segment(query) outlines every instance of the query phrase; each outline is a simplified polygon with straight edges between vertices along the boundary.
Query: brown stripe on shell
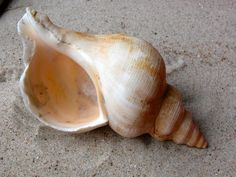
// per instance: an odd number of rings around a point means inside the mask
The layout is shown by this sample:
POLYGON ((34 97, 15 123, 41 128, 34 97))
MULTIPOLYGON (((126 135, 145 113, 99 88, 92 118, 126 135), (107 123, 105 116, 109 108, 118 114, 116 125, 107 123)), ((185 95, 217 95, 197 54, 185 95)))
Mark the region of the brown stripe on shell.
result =
POLYGON ((194 146, 196 141, 197 141, 199 134, 199 130, 198 126, 195 125, 195 127, 191 136, 187 143, 187 145, 192 146, 194 146))
POLYGON ((182 123, 177 131, 173 133, 172 137, 173 141, 179 144, 183 144, 185 141, 188 135, 189 131, 191 127, 192 121, 191 117, 186 113, 185 115, 184 113, 184 119, 182 123))

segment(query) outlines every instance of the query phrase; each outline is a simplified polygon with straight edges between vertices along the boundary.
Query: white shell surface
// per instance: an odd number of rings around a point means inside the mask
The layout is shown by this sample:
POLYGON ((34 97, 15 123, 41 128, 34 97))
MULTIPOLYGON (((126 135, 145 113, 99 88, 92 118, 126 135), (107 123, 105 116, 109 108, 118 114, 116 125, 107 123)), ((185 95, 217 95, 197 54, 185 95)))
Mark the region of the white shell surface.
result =
POLYGON ((134 137, 147 132, 152 128, 158 106, 150 115, 150 107, 151 103, 160 101, 156 95, 158 92, 162 92, 162 78, 165 74, 164 65, 163 61, 157 52, 151 45, 144 41, 133 38, 125 37, 125 40, 117 40, 108 50, 108 54, 104 68, 99 68, 99 73, 101 80, 103 94, 109 118, 109 125, 118 133, 126 137, 134 137))

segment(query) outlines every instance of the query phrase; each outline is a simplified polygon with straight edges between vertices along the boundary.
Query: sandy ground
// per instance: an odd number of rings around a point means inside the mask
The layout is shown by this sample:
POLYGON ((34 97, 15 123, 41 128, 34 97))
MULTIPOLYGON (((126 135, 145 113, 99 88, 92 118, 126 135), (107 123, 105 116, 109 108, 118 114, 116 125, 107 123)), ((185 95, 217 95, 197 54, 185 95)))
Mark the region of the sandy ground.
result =
POLYGON ((8 10, 0 20, 0 167, 0 176, 105 176, 176 177, 185 176, 198 177, 227 176, 236 177, 236 43, 236 0, 195 1, 175 0, 171 1, 147 0, 128 1, 106 0, 68 1, 44 0, 40 1, 18 0, 10 6, 8 10), (193 114, 196 120, 209 142, 209 149, 201 150, 179 145, 169 142, 159 142, 146 135, 133 139, 122 138, 106 126, 85 134, 69 134, 57 131, 44 126, 27 112, 19 95, 18 81, 23 69, 21 41, 16 31, 16 23, 24 14, 26 6, 32 6, 38 10, 48 14, 55 23, 68 28, 80 31, 95 33, 114 33, 119 32, 124 33, 145 39, 158 48, 162 56, 167 59, 184 59, 186 66, 168 75, 168 81, 175 86, 182 92, 185 105, 193 114))

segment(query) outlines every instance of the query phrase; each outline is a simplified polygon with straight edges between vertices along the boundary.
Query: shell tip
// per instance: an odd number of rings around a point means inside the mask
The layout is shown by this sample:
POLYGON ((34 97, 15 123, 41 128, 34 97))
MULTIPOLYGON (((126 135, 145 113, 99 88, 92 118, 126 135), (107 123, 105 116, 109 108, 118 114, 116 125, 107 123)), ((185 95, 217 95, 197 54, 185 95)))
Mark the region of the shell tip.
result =
POLYGON ((203 149, 208 148, 208 143, 205 139, 205 141, 202 147, 203 149))
POLYGON ((208 142, 207 141, 203 136, 202 134, 202 137, 195 146, 196 147, 200 149, 206 149, 208 146, 208 142), (202 140, 201 141, 201 139, 202 139, 202 140))

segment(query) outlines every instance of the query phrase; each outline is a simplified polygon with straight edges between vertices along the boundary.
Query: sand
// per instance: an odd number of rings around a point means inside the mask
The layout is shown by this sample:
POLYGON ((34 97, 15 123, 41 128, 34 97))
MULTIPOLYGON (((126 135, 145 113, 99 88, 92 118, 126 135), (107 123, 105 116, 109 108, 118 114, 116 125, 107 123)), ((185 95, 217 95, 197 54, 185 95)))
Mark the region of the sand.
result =
POLYGON ((177 0, 170 1, 148 0, 127 1, 109 0, 66 1, 60 0, 42 1, 18 0, 12 4, 0 20, 0 167, 0 176, 48 176, 72 176, 111 176, 130 177, 134 176, 147 177, 177 177, 184 176, 199 177, 226 176, 230 177, 236 176, 236 45, 236 4, 234 0, 191 1, 177 0), (123 138, 107 127, 100 128, 88 133, 80 134, 70 134, 57 131, 43 125, 26 110, 21 99, 18 86, 18 81, 24 67, 22 59, 22 45, 16 30, 17 21, 22 17, 27 6, 32 6, 36 9, 49 15, 56 24, 75 30, 93 33, 123 33, 142 38, 152 43, 166 60, 174 60, 179 59, 185 61, 185 66, 168 75, 168 81, 181 91, 186 108, 193 113, 194 118, 209 142, 209 149, 200 150, 181 145, 177 145, 171 142, 159 142, 146 135, 132 139, 123 138))

